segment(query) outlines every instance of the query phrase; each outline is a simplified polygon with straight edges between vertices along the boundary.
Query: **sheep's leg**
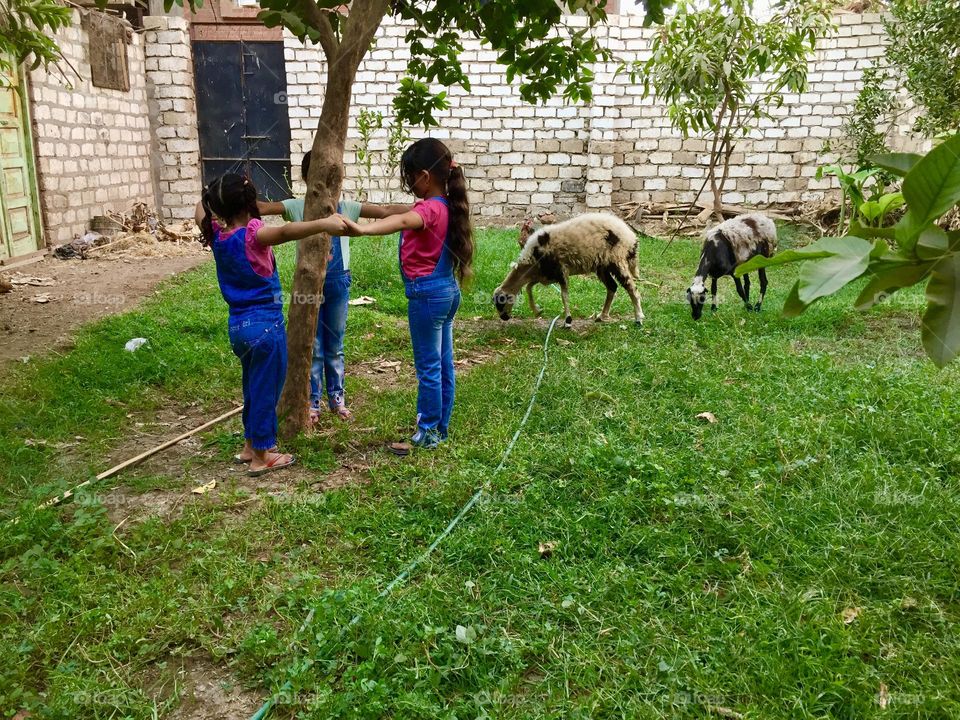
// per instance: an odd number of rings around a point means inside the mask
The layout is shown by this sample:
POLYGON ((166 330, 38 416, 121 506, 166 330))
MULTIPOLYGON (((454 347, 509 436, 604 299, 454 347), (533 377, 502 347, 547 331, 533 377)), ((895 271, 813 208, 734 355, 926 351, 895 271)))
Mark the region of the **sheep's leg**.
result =
POLYGON ((755 306, 755 309, 758 313, 761 309, 762 303, 764 299, 767 288, 767 280, 765 268, 760 268, 758 271, 758 275, 760 282, 760 297, 755 306))
POLYGON ((628 267, 625 266, 616 268, 616 279, 624 288, 633 303, 635 315, 635 323, 641 326, 645 317, 642 309, 638 291, 634 278, 628 267))
POLYGON ((711 311, 716 313, 717 309, 717 282, 718 282, 716 277, 711 277, 711 311))
POLYGON ((743 277, 743 281, 744 293, 743 297, 745 304, 746 309, 749 311, 753 310, 749 300, 751 283, 750 282, 749 275, 745 274, 743 277))
POLYGON ((602 309, 600 313, 596 318, 596 322, 607 322, 611 320, 610 315, 610 310, 618 285, 615 279, 608 269, 602 268, 597 272, 598 277, 606 288, 607 292, 606 298, 602 309))
POLYGON ((570 309, 567 283, 565 278, 559 281, 561 296, 563 304, 565 319, 565 327, 572 327, 572 317, 570 309))
POLYGON ((737 292, 741 299, 746 303, 747 301, 747 297, 745 294, 742 282, 739 277, 733 276, 737 292))
POLYGON ((542 312, 536 303, 533 293, 533 289, 534 283, 529 283, 526 287, 526 293, 529 307, 535 317, 541 317, 542 312))

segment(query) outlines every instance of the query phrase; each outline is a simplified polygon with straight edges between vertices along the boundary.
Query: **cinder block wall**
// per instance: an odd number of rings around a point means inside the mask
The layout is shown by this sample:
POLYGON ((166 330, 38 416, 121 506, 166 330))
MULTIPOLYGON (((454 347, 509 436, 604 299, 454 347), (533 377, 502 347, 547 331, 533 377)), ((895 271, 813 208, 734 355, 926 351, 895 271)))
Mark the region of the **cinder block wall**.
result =
POLYGON ((180 17, 155 16, 145 18, 145 63, 150 113, 154 126, 151 149, 154 162, 157 196, 162 219, 170 221, 193 217, 195 205, 201 192, 200 154, 189 22, 180 17))
POLYGON ((83 234, 91 216, 102 215, 107 210, 123 211, 139 200, 155 205, 150 149, 151 136, 144 65, 143 38, 135 33, 128 47, 130 90, 126 92, 92 86, 91 80, 88 36, 81 26, 80 11, 74 10, 72 24, 58 33, 56 39, 68 64, 29 72, 32 119, 46 243, 52 245, 67 242, 76 234, 83 234))
MULTIPOLYGON (((449 90, 450 109, 436 114, 441 124, 429 133, 448 142, 468 175, 472 199, 481 222, 505 225, 532 211, 551 211, 563 215, 590 209, 612 209, 624 202, 667 203, 692 200, 706 173, 706 142, 699 138, 685 140, 670 128, 666 107, 642 95, 642 88, 623 75, 614 78, 614 66, 597 65, 593 102, 578 107, 556 98, 538 107, 523 103, 515 86, 508 85, 494 53, 469 40, 461 57, 473 85, 470 94, 458 89, 449 90)), ((758 206, 819 200, 830 190, 830 180, 815 180, 816 167, 830 158, 821 153, 825 140, 841 136, 843 120, 855 100, 863 68, 883 53, 884 34, 879 14, 840 14, 836 35, 822 42, 810 66, 808 92, 789 96, 774 118, 738 146, 723 201, 758 206)), ((389 113, 393 94, 410 57, 403 41, 404 27, 387 19, 356 78, 346 165, 346 194, 355 194, 359 186, 371 186, 373 200, 404 197, 395 184, 386 186, 380 166, 373 169, 375 182, 369 183, 355 157, 356 117, 363 108, 389 113)), ((285 37, 293 164, 296 169, 303 151, 310 147, 322 104, 325 64, 319 47, 303 45, 289 35, 285 37)), ((643 28, 640 15, 614 15, 597 32, 618 57, 641 60, 648 58, 653 30, 643 28)), ((386 147, 386 130, 375 133, 373 150, 386 147)), ((582 25, 582 18, 568 18, 570 26, 582 25)), ((412 129, 414 139, 425 134, 422 129, 412 129)))

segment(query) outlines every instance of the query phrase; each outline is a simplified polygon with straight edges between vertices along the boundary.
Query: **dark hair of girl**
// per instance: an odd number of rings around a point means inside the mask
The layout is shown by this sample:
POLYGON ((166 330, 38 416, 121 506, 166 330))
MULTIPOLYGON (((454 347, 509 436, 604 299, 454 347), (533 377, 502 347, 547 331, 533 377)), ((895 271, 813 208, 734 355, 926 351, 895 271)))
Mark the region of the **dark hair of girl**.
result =
POLYGON ((201 228, 204 245, 210 245, 214 241, 213 216, 217 217, 229 224, 241 214, 246 213, 252 218, 260 218, 257 202, 257 192, 252 182, 248 179, 236 174, 229 173, 217 178, 204 188, 201 199, 201 203, 205 213, 201 223, 201 228))
POLYGON ((474 252, 473 234, 470 209, 465 178, 462 169, 454 163, 450 151, 443 142, 433 138, 425 138, 415 142, 404 151, 400 164, 402 181, 407 190, 412 193, 417 173, 426 170, 439 185, 445 187, 449 213, 447 245, 453 257, 454 268, 461 285, 469 281, 472 274, 472 264, 474 252))

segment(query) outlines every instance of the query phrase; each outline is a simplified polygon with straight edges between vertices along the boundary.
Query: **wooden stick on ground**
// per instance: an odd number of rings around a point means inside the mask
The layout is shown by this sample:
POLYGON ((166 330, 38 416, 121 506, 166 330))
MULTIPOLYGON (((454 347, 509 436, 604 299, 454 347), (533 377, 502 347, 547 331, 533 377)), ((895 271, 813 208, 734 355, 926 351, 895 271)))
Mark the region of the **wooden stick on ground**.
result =
POLYGON ((46 501, 38 506, 37 511, 57 505, 73 496, 77 491, 94 483, 103 480, 116 474, 125 469, 138 464, 149 457, 217 424, 236 415, 242 411, 243 407, 239 406, 205 423, 170 440, 166 441, 115 466, 98 474, 93 480, 87 480, 62 494, 46 501))

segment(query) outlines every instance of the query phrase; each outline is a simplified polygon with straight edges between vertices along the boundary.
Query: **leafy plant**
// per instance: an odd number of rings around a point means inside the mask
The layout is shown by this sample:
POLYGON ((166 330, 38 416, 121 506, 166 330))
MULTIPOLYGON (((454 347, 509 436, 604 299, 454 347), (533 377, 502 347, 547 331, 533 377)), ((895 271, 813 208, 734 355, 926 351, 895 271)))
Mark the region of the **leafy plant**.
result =
POLYGON ((63 58, 53 36, 60 28, 66 27, 71 21, 72 9, 54 0, 1 0, 0 5, 0 74, 12 72, 23 62, 29 63, 32 69, 57 63, 63 58))
POLYGON ((889 0, 888 5, 889 15, 884 22, 889 41, 884 55, 890 67, 896 71, 898 80, 908 92, 914 103, 921 111, 914 124, 914 130, 930 138, 960 130, 960 72, 957 67, 960 56, 960 13, 956 0, 889 0))
POLYGON ((877 199, 868 201, 863 203, 858 206, 858 212, 865 225, 875 228, 885 227, 888 214, 892 211, 900 207, 904 204, 903 194, 899 191, 880 195, 877 199))
POLYGON ((368 199, 372 183, 373 154, 371 150, 371 142, 374 132, 383 127, 383 112, 362 108, 359 113, 357 119, 357 127, 359 138, 356 148, 356 157, 363 176, 364 182, 358 191, 358 200, 363 201, 368 199))
POLYGON ((846 209, 848 201, 852 209, 851 214, 855 212, 859 207, 867 202, 865 194, 865 186, 868 180, 880 172, 880 168, 867 168, 852 172, 847 172, 840 164, 818 167, 815 176, 819 181, 825 176, 833 176, 837 178, 842 192, 842 196, 838 224, 838 228, 846 230, 846 209))
POLYGON ((850 114, 844 122, 840 139, 826 140, 822 151, 837 154, 840 163, 862 169, 869 166, 868 157, 887 152, 887 141, 901 107, 891 86, 893 79, 889 70, 885 67, 875 65, 866 68, 863 72, 860 90, 850 114))
POLYGON ((686 137, 697 133, 710 139, 709 164, 704 188, 709 183, 713 197, 713 209, 719 213, 723 189, 729 175, 730 158, 738 141, 758 127, 763 119, 771 117, 772 110, 782 105, 785 91, 801 92, 806 88, 808 61, 818 39, 824 37, 832 28, 829 5, 819 0, 808 0, 780 3, 775 14, 766 22, 755 19, 751 0, 709 0, 703 8, 691 2, 680 3, 677 12, 654 37, 651 57, 645 62, 623 67, 635 81, 642 72, 645 95, 653 94, 667 104, 671 124, 686 137))
MULTIPOLYGON (((738 276, 759 268, 806 260, 785 305, 784 313, 789 316, 798 315, 819 298, 835 293, 856 279, 866 276, 868 281, 855 302, 857 309, 866 310, 898 290, 926 281, 927 307, 922 320, 922 341, 927 354, 938 367, 943 367, 960 354, 960 231, 943 231, 936 222, 960 201, 960 137, 959 133, 938 145, 925 155, 895 154, 877 156, 871 159, 878 167, 903 177, 902 196, 908 210, 892 229, 853 222, 846 237, 826 237, 804 248, 780 253, 771 258, 756 257, 736 269, 738 276), (895 250, 889 248, 888 241, 895 242, 895 250)), ((885 203, 887 213, 899 200, 889 196, 885 203)), ((885 211, 879 207, 869 211, 876 217, 882 217, 885 211)))

